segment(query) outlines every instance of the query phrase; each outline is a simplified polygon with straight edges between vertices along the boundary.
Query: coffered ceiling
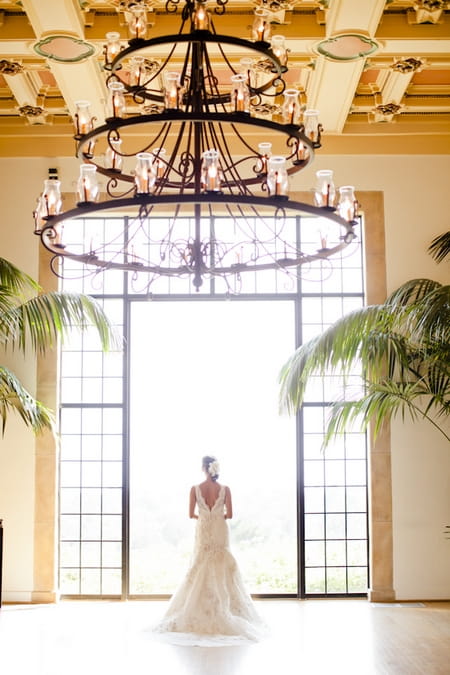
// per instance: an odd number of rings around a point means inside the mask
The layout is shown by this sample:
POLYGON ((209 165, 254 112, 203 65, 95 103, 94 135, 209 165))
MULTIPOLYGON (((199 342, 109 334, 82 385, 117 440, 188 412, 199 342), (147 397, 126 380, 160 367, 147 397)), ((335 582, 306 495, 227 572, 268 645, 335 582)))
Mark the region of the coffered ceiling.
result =
MULTIPOLYGON (((298 88, 308 108, 318 108, 324 129, 324 151, 328 153, 450 154, 450 0, 301 0, 257 1, 225 0, 225 14, 213 16, 216 33, 249 38, 255 5, 262 4, 272 10, 273 32, 284 35, 289 49, 288 85, 298 88)), ((150 37, 178 33, 183 0, 179 0, 177 13, 167 11, 165 0, 0 0, 0 156, 72 156, 74 152, 72 118, 77 100, 88 99, 99 122, 104 118, 105 82, 106 74, 102 67, 105 33, 118 30, 126 46, 127 34, 126 14, 132 4, 147 5, 150 37)), ((214 12, 215 0, 209 0, 208 7, 214 12)), ((243 54, 230 54, 239 59, 243 54)))

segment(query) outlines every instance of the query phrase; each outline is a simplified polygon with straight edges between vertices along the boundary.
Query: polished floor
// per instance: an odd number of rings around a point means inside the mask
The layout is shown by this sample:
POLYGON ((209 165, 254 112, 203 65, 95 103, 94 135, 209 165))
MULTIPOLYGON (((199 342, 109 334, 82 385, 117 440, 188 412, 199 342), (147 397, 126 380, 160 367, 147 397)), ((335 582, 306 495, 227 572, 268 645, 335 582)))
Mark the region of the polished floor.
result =
POLYGON ((185 647, 162 643, 153 639, 150 628, 162 614, 166 605, 164 601, 106 602, 62 602, 57 605, 4 605, 0 611, 0 672, 4 675, 206 675, 284 675, 294 674, 315 675, 327 674, 364 675, 450 675, 450 603, 420 603, 372 604, 364 600, 259 600, 255 605, 269 626, 270 635, 260 643, 241 646, 215 647, 185 647))

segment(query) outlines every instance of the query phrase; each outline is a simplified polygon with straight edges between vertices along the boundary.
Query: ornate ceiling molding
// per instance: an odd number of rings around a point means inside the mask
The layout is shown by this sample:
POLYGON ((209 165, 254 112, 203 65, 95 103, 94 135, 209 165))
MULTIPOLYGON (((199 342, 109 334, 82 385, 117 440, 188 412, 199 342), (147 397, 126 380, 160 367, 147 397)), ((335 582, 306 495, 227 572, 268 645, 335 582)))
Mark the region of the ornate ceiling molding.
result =
POLYGON ((2 59, 0 62, 0 73, 12 76, 17 75, 23 73, 24 69, 23 65, 17 62, 10 61, 6 59, 2 59))
POLYGON ((373 39, 365 35, 356 33, 341 33, 320 42, 314 47, 314 51, 327 58, 334 61, 354 61, 368 56, 378 51, 379 47, 378 43, 373 39))
POLYGON ((37 42, 33 46, 34 51, 41 56, 51 60, 63 63, 78 63, 86 60, 97 52, 95 46, 77 37, 63 34, 48 35, 37 42))

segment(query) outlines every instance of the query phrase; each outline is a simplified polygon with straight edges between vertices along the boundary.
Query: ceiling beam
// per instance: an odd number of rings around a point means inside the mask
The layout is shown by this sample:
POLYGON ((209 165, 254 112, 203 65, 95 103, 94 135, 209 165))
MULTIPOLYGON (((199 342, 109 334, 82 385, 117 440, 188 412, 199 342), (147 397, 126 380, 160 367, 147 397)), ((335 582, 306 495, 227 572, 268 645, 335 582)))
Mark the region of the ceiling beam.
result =
MULTIPOLYGON (((64 63, 48 58, 47 63, 61 91, 71 115, 75 113, 76 107, 75 103, 79 100, 89 100, 91 104, 91 112, 99 122, 103 121, 105 116, 104 103, 106 96, 106 88, 101 74, 100 67, 96 60, 91 58, 77 63, 64 63)), ((55 34, 67 34, 84 40, 84 24, 81 11, 77 9, 78 5, 71 0, 59 0, 53 3, 46 0, 23 0, 23 6, 33 27, 35 33, 38 39, 55 34)))
MULTIPOLYGON (((321 119, 325 132, 340 133, 345 125, 364 66, 364 58, 348 61, 331 60, 323 56, 319 56, 315 64, 315 68, 310 81, 310 87, 307 93, 308 107, 319 110, 321 119)), ((372 35, 375 31, 383 11, 385 0, 375 0, 371 2, 360 2, 356 3, 352 0, 334 0, 327 15, 327 35, 332 37, 338 34, 356 32, 366 36, 372 35)))

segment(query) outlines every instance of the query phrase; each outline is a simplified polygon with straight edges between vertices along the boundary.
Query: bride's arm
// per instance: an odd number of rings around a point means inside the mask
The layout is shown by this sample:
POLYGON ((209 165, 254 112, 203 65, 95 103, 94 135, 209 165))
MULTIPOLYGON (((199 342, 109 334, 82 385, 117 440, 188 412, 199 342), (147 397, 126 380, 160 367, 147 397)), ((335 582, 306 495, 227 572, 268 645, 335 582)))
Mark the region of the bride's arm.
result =
POLYGON ((225 518, 230 520, 233 516, 232 505, 231 492, 228 486, 225 489, 225 518))
POLYGON ((189 518, 197 519, 199 517, 195 514, 196 498, 195 489, 194 485, 191 489, 190 493, 189 506, 189 518))

